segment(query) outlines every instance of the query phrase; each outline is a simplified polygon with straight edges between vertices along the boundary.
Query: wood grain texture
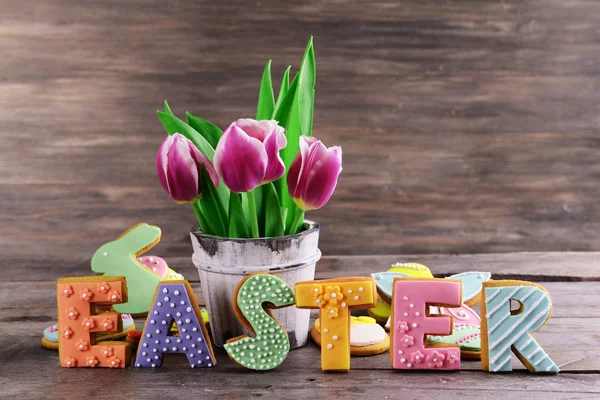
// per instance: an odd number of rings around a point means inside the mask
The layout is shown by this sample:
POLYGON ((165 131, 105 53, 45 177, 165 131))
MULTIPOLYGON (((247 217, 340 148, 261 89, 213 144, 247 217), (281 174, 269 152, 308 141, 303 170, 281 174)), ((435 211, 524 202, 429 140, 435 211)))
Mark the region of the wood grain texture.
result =
POLYGON ((188 110, 223 127, 238 117, 254 115, 262 67, 272 57, 276 83, 287 65, 297 68, 308 36, 314 34, 318 71, 314 133, 328 144, 344 147, 344 171, 329 206, 309 215, 322 224, 321 247, 325 255, 600 250, 598 101, 600 85, 599 3, 581 0, 461 1, 442 3, 431 0, 356 2, 348 0, 318 1, 218 1, 101 0, 90 2, 67 0, 0 1, 0 251, 3 257, 21 259, 66 254, 83 257, 140 220, 161 226, 164 232, 162 254, 173 257, 192 253, 187 233, 194 221, 191 209, 173 204, 163 192, 154 173, 154 155, 165 134, 154 112, 167 98, 178 115, 188 110))

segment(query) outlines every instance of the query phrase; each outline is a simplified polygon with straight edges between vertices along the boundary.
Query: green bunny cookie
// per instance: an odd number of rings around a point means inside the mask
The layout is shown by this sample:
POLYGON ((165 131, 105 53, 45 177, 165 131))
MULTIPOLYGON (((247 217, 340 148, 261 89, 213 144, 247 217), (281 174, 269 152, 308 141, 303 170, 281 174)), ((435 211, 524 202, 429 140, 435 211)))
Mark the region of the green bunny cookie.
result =
POLYGON ((161 231, 159 227, 141 223, 130 228, 114 241, 102 245, 94 254, 91 261, 91 268, 96 273, 108 276, 125 276, 127 280, 128 298, 127 303, 115 304, 113 308, 119 313, 132 314, 143 314, 148 312, 157 286, 162 278, 138 262, 137 256, 147 251, 160 241, 161 231))

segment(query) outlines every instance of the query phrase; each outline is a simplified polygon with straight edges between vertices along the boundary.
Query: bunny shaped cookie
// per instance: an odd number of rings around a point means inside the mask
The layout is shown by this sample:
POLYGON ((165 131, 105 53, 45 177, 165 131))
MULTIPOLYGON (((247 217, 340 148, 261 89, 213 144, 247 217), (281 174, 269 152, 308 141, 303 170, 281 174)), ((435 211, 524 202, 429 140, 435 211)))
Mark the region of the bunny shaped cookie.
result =
POLYGON ((154 293, 158 284, 163 278, 144 266, 137 260, 138 256, 153 247, 160 241, 161 231, 159 227, 144 223, 140 223, 130 228, 114 241, 102 245, 94 254, 91 261, 91 267, 94 272, 108 276, 125 276, 127 280, 128 294, 128 302, 114 305, 114 309, 119 313, 134 314, 144 314, 148 312, 151 305, 154 293))

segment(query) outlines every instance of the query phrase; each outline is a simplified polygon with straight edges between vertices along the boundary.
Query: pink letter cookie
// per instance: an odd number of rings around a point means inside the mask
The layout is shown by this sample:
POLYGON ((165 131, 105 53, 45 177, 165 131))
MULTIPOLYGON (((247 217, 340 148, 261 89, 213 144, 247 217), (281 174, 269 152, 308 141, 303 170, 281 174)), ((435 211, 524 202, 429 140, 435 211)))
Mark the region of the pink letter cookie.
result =
POLYGON ((425 335, 450 335, 453 330, 453 322, 452 317, 441 315, 432 316, 429 312, 429 306, 457 307, 461 306, 461 282, 447 279, 423 278, 395 278, 393 284, 391 319, 393 324, 390 330, 392 340, 391 359, 392 369, 425 369, 456 370, 460 369, 460 346, 442 343, 425 345, 425 335))
POLYGON ((127 302, 127 285, 124 277, 94 276, 92 277, 62 278, 57 281, 58 324, 59 336, 59 358, 62 366, 67 368, 74 367, 99 367, 124 368, 129 365, 130 353, 130 345, 125 342, 115 342, 105 341, 100 345, 96 345, 96 333, 122 332, 122 321, 118 313, 113 312, 97 315, 91 314, 95 304, 117 304, 127 302))

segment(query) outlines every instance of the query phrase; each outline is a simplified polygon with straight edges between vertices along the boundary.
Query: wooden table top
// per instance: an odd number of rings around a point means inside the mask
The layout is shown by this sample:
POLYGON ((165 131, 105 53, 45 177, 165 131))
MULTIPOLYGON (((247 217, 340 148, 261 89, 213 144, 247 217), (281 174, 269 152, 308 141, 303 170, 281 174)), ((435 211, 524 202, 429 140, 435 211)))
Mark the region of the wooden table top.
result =
MULTIPOLYGON (((600 353, 597 349, 600 329, 600 313, 597 305, 600 301, 600 253, 510 253, 499 254, 454 256, 446 255, 413 256, 325 257, 317 265, 317 278, 367 274, 384 269, 394 261, 406 260, 419 261, 427 265, 438 277, 470 270, 491 271, 496 278, 522 278, 542 284, 551 294, 554 306, 552 318, 534 336, 563 371, 557 376, 535 376, 528 373, 514 356, 515 373, 491 374, 482 371, 480 361, 464 361, 460 372, 438 373, 410 373, 395 371, 390 368, 388 354, 370 357, 354 357, 349 373, 323 373, 320 368, 320 350, 312 342, 300 349, 292 351, 281 366, 269 372, 254 372, 233 364, 222 350, 217 350, 218 367, 208 370, 190 369, 185 356, 167 358, 162 368, 155 370, 64 369, 60 367, 57 352, 43 348, 40 343, 42 331, 56 320, 55 284, 57 277, 71 275, 90 275, 90 269, 79 260, 66 260, 61 264, 22 271, 33 280, 27 283, 23 276, 8 276, 1 283, 2 316, 0 320, 0 398, 134 398, 178 397, 241 398, 254 397, 269 398, 329 396, 348 397, 352 394, 375 398, 504 398, 600 398, 600 353)), ((190 280, 201 304, 203 300, 197 273, 188 256, 166 260, 190 280)))

